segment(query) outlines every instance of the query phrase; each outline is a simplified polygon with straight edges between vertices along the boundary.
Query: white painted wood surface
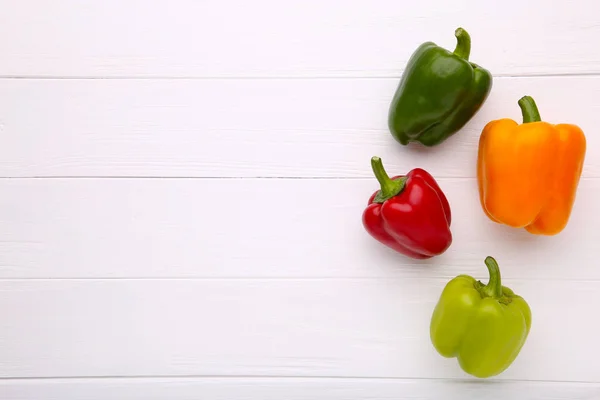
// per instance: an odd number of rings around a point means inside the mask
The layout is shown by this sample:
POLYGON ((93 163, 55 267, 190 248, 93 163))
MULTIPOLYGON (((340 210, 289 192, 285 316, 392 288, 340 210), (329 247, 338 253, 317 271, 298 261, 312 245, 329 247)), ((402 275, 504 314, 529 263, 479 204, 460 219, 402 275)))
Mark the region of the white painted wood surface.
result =
POLYGON ((593 49, 600 38, 599 7, 595 1, 432 1, 428 2, 358 1, 167 1, 113 0, 101 2, 23 0, 0 2, 0 302, 0 399, 17 400, 357 399, 600 399, 600 324, 597 318, 600 277, 597 260, 600 192, 600 54, 593 49), (490 223, 479 207, 474 176, 477 138, 485 122, 499 117, 521 118, 516 101, 525 94, 534 96, 546 121, 578 123, 588 135, 588 152, 573 216, 565 232, 553 238, 538 237, 490 223), (511 369, 491 380, 475 380, 463 374, 454 361, 440 358, 429 343, 428 321, 445 281, 462 272, 486 280, 483 258, 491 254, 499 260, 505 283, 524 296, 533 308, 533 326, 529 340, 511 369), (386 131, 387 109, 405 62, 418 44, 428 39, 452 49, 455 27, 464 26, 473 36, 472 60, 489 68, 495 76, 493 92, 481 111, 460 133, 437 148, 400 147, 386 131), (371 156, 380 155, 390 173, 403 173, 417 165, 433 173, 450 199, 453 215, 454 244, 443 256, 423 262, 406 259, 376 243, 361 229, 360 214, 376 185, 368 164, 371 156))
MULTIPOLYGON (((456 366, 456 360, 439 358, 428 339, 430 317, 446 279, 423 278, 337 279, 210 279, 26 280, 5 280, 0 285, 3 309, 19 310, 0 326, 1 337, 11 345, 2 349, 0 375, 8 377, 198 376, 254 376, 404 378, 469 378, 456 366)), ((525 296, 535 313, 529 342, 513 365, 495 380, 516 380, 596 382, 600 361, 593 347, 600 333, 600 325, 584 311, 597 300, 600 282, 544 280, 537 281, 505 279, 506 285, 525 296)))
POLYGON ((158 80, 0 80, 0 176, 21 177, 51 176, 236 177, 371 178, 370 157, 380 155, 389 171, 406 171, 419 165, 437 177, 474 177, 478 139, 484 124, 493 119, 507 117, 520 120, 522 115, 516 101, 527 93, 536 99, 542 116, 552 122, 574 122, 587 132, 589 154, 583 176, 600 177, 600 137, 592 134, 598 125, 600 106, 594 99, 600 97, 600 76, 575 76, 569 77, 497 78, 489 98, 475 118, 459 133, 439 146, 429 149, 413 146, 401 148, 387 131, 387 113, 398 79, 302 79, 158 80))
POLYGON ((460 25, 464 26, 473 36, 472 60, 486 65, 498 75, 516 75, 561 74, 600 72, 600 56, 589 46, 600 33, 596 0, 559 1, 550 7, 544 0, 501 0, 484 2, 473 0, 407 2, 384 0, 359 1, 311 0, 299 1, 247 0, 109 0, 100 2, 25 0, 14 2, 5 1, 0 19, 0 52, 3 56, 0 73, 6 76, 151 77, 271 77, 326 76, 367 77, 398 76, 414 48, 426 39, 454 49, 453 31, 460 25))
POLYGON ((497 257, 505 277, 532 280, 600 280, 600 270, 595 262, 600 214, 592 212, 600 201, 600 178, 582 179, 577 203, 568 226, 559 236, 540 237, 492 223, 480 209, 475 179, 446 178, 439 181, 453 209, 453 245, 442 255, 426 262, 403 258, 370 238, 361 226, 361 215, 369 196, 378 186, 373 179, 73 179, 0 179, 0 275, 6 279, 72 278, 346 278, 450 278, 462 272, 486 277, 487 271, 482 261, 488 254, 497 257))
POLYGON ((13 400, 95 400, 117 399, 144 400, 162 400, 166 399, 195 400, 202 398, 225 400, 232 399, 251 400, 255 399, 270 400, 298 400, 319 399, 328 400, 351 399, 387 400, 402 399, 495 399, 562 400, 583 399, 590 400, 600 398, 600 389, 597 384, 589 383, 557 382, 479 381, 430 379, 308 378, 188 378, 151 378, 64 379, 13 381, 0 381, 0 393, 13 400))

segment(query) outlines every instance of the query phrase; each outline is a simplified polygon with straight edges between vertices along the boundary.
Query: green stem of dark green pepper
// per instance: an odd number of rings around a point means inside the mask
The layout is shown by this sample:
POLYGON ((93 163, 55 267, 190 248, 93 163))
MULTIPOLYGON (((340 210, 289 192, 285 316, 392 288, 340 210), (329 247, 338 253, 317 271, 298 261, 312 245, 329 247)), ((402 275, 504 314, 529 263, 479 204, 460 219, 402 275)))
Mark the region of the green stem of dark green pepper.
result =
POLYGON ((493 257, 489 256, 485 258, 485 263, 488 269, 490 277, 488 284, 481 289, 481 290, 486 296, 495 298, 496 299, 502 297, 503 293, 502 289, 500 272, 499 267, 496 261, 493 257))
POLYGON ((529 96, 523 96, 518 102, 520 108, 521 108, 523 119, 523 123, 537 122, 541 121, 540 113, 535 102, 533 98, 529 96))
POLYGON ((455 35, 457 39, 457 44, 453 54, 466 60, 470 59, 469 58, 471 49, 471 40, 470 36, 467 31, 462 28, 457 28, 455 31, 455 35))
POLYGON ((402 178, 393 180, 389 177, 383 166, 381 158, 374 156, 371 160, 371 165, 374 173, 382 189, 378 192, 373 201, 378 203, 382 203, 392 197, 399 193, 404 189, 406 178, 402 178))

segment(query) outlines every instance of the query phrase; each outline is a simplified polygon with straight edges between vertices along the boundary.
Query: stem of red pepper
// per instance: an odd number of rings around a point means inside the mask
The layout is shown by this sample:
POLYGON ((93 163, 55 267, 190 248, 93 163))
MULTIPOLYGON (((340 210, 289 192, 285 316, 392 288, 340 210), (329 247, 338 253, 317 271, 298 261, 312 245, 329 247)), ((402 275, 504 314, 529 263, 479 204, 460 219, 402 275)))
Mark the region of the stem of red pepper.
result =
POLYGON ((469 34, 464 29, 459 27, 455 31, 455 35, 457 39, 457 44, 453 54, 466 60, 469 59, 471 47, 471 39, 469 34))
POLYGON ((482 292, 489 297, 498 298, 502 297, 503 293, 502 289, 500 272, 499 267, 496 261, 493 257, 489 256, 485 258, 485 263, 488 269, 490 277, 488 284, 481 289, 482 292))
POLYGON ((383 167, 382 160, 378 157, 374 156, 371 160, 371 164, 374 174, 381 186, 381 190, 378 192, 373 201, 377 203, 382 203, 390 198, 395 196, 401 192, 404 189, 406 178, 402 177, 394 180, 390 178, 383 167))
POLYGON ((540 113, 535 102, 533 98, 529 96, 523 96, 518 102, 519 107, 521 108, 523 119, 523 123, 537 122, 541 121, 540 113))

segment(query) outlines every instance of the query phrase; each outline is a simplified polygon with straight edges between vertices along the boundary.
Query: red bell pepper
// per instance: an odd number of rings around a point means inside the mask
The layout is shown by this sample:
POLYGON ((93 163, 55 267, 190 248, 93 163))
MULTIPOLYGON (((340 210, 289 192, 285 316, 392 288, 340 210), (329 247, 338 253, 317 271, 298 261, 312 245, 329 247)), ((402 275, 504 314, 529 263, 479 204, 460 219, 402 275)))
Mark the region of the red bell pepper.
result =
POLYGON ((427 259, 441 254, 447 250, 452 243, 451 224, 451 210, 447 199, 435 180, 428 172, 419 168, 414 169, 404 176, 389 177, 383 167, 381 159, 373 156, 371 163, 373 171, 382 188, 373 193, 363 214, 363 224, 368 233, 380 242, 400 253, 416 259, 427 259))

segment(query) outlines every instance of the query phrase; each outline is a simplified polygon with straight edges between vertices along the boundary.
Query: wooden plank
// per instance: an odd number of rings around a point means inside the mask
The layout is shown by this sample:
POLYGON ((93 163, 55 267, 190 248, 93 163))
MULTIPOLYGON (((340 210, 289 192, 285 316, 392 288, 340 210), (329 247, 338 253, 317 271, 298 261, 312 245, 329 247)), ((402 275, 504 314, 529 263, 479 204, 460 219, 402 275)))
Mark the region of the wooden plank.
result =
MULTIPOLYGON (((4 313, 0 327, 0 343, 10 344, 0 347, 0 378, 22 377, 221 376, 416 378, 468 378, 453 359, 440 358, 429 342, 429 323, 432 310, 446 281, 441 279, 401 278, 397 279, 199 280, 69 280, 0 281, 0 306, 4 313)), ((596 306, 600 281, 516 280, 507 278, 503 282, 526 298, 533 312, 533 324, 529 340, 516 361, 499 379, 600 382, 600 363, 596 350, 600 326, 588 311, 596 306)))
POLYGON ((107 379, 67 379, 0 381, 0 392, 9 400, 97 400, 116 399, 139 400, 198 400, 250 399, 273 400, 304 400, 308 399, 331 400, 411 400, 417 398, 423 400, 438 400, 442 392, 446 400, 463 400, 466 394, 474 398, 493 400, 513 399, 528 400, 552 399, 557 400, 592 399, 600 396, 600 383, 497 381, 453 381, 430 379, 362 379, 268 378, 111 378, 107 379))
POLYGON ((600 36, 595 0, 580 0, 575 4, 565 0, 557 0, 550 8, 544 0, 508 0, 493 5, 475 0, 456 2, 440 0, 410 4, 391 0, 346 1, 342 8, 338 2, 318 0, 288 2, 257 0, 250 3, 244 0, 171 0, 167 1, 115 0, 101 2, 21 0, 3 9, 0 18, 0 52, 3 56, 0 74, 7 76, 140 76, 144 77, 183 76, 203 77, 260 76, 398 76, 414 49, 424 41, 433 41, 449 49, 455 49, 454 30, 462 24, 473 38, 471 60, 487 67, 498 75, 585 73, 600 73, 600 58, 589 49, 589 39, 600 36))
POLYGON ((600 279, 596 261, 599 214, 592 212, 600 201, 600 179, 582 180, 569 226, 557 237, 541 237, 493 223, 484 216, 479 203, 475 181, 471 179, 444 179, 439 182, 451 202, 453 242, 446 254, 428 261, 416 261, 397 254, 372 239, 362 227, 361 216, 369 196, 377 187, 374 180, 232 179, 228 180, 162 179, 7 179, 0 182, 0 278, 194 278, 367 277, 450 277, 462 273, 480 274, 484 269, 483 260, 488 254, 497 257, 507 277, 526 279, 600 279))
POLYGON ((583 176, 600 177, 600 136, 594 134, 600 109, 600 77, 583 77, 498 79, 489 100, 480 112, 463 130, 440 146, 430 149, 414 146, 406 148, 394 141, 387 129, 387 110, 397 82, 393 79, 217 80, 0 80, 0 177, 56 176, 261 177, 371 177, 370 157, 379 155, 390 170, 402 173, 417 166, 425 168, 437 177, 474 177, 478 140, 482 129, 489 120, 506 117, 522 120, 517 100, 527 93, 536 98, 543 118, 551 123, 568 122, 580 125, 588 136, 588 153, 583 176))

